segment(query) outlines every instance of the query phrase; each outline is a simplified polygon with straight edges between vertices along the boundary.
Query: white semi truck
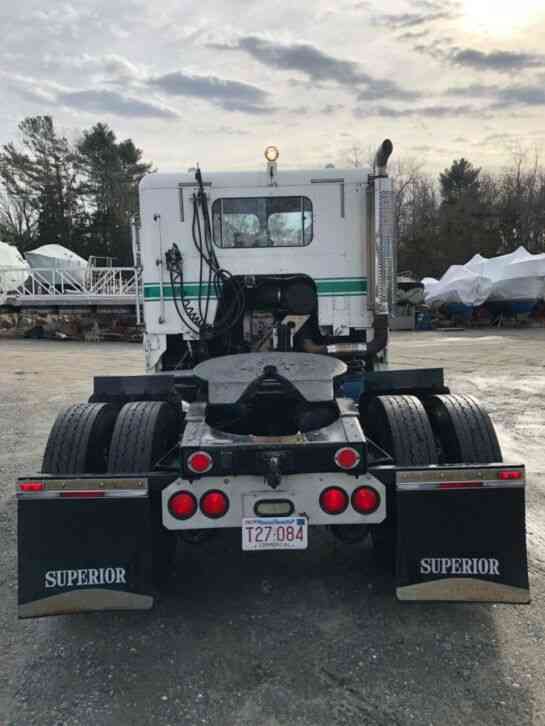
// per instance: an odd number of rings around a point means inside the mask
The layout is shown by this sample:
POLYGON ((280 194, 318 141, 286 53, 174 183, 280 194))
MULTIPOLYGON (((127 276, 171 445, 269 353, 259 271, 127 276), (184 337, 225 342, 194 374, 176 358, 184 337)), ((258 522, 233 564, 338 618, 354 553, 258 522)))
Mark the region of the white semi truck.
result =
POLYGON ((243 550, 307 549, 315 527, 324 526, 346 543, 371 538, 380 561, 395 570, 397 598, 404 600, 529 602, 525 533, 525 479, 523 466, 504 464, 491 419, 474 398, 450 394, 440 369, 395 370, 387 367, 388 315, 392 308, 395 264, 392 181, 386 171, 392 145, 388 139, 379 147, 373 169, 283 171, 275 147, 268 147, 262 172, 151 174, 140 185, 141 222, 133 238, 143 280, 145 375, 95 378, 92 399, 60 412, 47 443, 41 474, 22 478, 17 483, 19 527, 19 616, 26 617, 90 610, 150 608, 161 580, 169 574, 178 541, 200 543, 221 528, 238 528, 243 550))

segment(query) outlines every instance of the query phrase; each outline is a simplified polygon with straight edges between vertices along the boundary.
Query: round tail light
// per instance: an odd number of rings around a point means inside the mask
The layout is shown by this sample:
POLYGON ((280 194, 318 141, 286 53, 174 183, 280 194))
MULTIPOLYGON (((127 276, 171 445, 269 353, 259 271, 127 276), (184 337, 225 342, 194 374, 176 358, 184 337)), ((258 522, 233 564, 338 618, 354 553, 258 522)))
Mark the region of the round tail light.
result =
POLYGON ((327 514, 336 515, 340 514, 346 510, 349 500, 347 493, 342 488, 333 486, 323 490, 320 496, 320 506, 327 514))
POLYGON ((370 514, 377 510, 380 504, 380 496, 376 490, 371 487, 363 486, 354 490, 351 500, 352 506, 359 514, 370 514))
POLYGON ((360 461, 360 455, 357 450, 351 447, 343 447, 335 452, 335 462, 338 467, 345 470, 350 470, 356 467, 360 461))
POLYGON ((201 497, 200 504, 201 511, 206 516, 213 519, 219 518, 225 515, 229 507, 229 501, 227 496, 222 491, 216 490, 210 490, 201 497))
POLYGON ((171 497, 168 503, 168 508, 173 517, 179 519, 187 519, 193 516, 197 510, 197 502, 193 494, 187 491, 181 491, 171 496, 171 497))
POLYGON ((187 459, 187 466, 193 473, 202 474, 211 470, 213 466, 213 459, 206 451, 196 451, 189 455, 187 459))

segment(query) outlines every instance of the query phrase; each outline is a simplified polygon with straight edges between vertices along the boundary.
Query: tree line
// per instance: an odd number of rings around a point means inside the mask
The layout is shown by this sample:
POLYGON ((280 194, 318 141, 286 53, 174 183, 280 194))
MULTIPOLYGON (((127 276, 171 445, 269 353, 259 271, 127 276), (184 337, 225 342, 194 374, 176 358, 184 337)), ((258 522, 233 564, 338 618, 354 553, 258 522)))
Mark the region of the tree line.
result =
MULTIPOLYGON (((114 258, 116 265, 132 265, 130 219, 138 213, 138 181, 152 170, 152 164, 143 161, 143 151, 130 139, 119 141, 108 124, 98 123, 72 141, 57 130, 50 115, 25 118, 19 125, 20 142, 4 144, 0 149, 0 240, 16 245, 23 252, 46 243, 60 243, 86 258, 92 255, 114 258)), ((485 256, 504 254, 524 244, 530 252, 545 252, 545 170, 538 157, 518 152, 502 172, 485 172, 464 158, 457 159, 435 179, 422 171, 418 163, 404 160, 390 164, 395 186, 395 210, 398 245, 398 270, 410 271, 417 277, 442 275, 450 265, 464 263, 478 252, 485 256)), ((356 144, 349 150, 347 162, 358 167, 367 154, 356 144)))
POLYGON ((114 258, 115 265, 132 265, 130 220, 138 211, 137 185, 140 179, 152 169, 152 165, 143 161, 143 153, 130 138, 119 142, 114 132, 107 124, 99 123, 81 133, 78 139, 71 141, 57 130, 50 116, 27 117, 19 124, 20 142, 2 145, 0 152, 0 240, 16 245, 22 253, 43 244, 59 243, 87 259, 91 255, 114 258))

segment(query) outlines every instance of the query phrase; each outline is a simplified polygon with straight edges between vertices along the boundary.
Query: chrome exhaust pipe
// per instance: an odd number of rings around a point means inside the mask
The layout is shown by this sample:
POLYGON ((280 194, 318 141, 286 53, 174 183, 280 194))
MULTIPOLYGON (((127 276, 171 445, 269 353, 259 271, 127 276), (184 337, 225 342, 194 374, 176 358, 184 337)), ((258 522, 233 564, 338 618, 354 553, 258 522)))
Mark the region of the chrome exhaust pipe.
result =
POLYGON ((393 144, 390 139, 385 139, 379 147, 376 153, 374 163, 374 168, 375 174, 382 176, 386 176, 386 169, 389 157, 390 157, 393 151, 393 144))

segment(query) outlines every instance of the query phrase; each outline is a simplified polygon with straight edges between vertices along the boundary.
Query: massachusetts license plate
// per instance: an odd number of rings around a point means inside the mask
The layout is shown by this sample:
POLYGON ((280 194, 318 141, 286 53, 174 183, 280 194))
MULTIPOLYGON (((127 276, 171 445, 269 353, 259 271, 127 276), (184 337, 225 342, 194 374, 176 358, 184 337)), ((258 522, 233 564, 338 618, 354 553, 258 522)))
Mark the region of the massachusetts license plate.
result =
POLYGON ((268 518, 244 518, 242 525, 242 550, 306 549, 308 544, 307 534, 308 528, 308 521, 306 517, 280 517, 268 518))

